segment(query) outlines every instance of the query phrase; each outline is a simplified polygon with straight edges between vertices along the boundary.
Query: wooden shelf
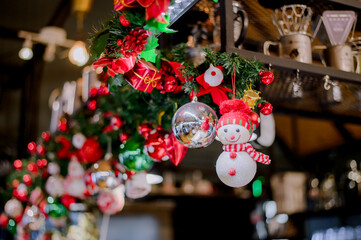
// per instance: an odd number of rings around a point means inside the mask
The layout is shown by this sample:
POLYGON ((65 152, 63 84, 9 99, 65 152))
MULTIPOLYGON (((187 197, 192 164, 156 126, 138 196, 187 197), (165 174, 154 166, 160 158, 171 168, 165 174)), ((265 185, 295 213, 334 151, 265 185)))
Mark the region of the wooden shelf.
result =
MULTIPOLYGON (((234 47, 234 43, 233 20, 233 14, 232 1, 227 1, 223 0, 221 3, 221 13, 223 14, 221 20, 221 36, 222 50, 228 52, 233 52, 238 54, 241 56, 252 59, 256 59, 266 64, 272 64, 272 68, 290 71, 294 71, 298 69, 302 73, 306 73, 314 76, 321 77, 328 75, 331 80, 335 80, 352 83, 361 84, 361 74, 339 70, 335 68, 330 67, 326 67, 318 65, 304 63, 289 59, 279 57, 275 56, 269 56, 262 53, 246 50, 242 50, 234 47)), ((337 3, 361 9, 361 2, 354 0, 334 0, 329 2, 337 3)))

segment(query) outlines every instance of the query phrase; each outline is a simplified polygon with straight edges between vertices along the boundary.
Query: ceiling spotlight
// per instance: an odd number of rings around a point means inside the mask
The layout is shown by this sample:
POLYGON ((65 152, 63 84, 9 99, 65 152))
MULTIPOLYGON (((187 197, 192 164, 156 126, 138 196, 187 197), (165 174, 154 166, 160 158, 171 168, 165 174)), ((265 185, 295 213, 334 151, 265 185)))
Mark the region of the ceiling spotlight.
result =
POLYGON ((82 66, 86 64, 87 63, 89 59, 89 55, 85 46, 85 43, 81 41, 76 41, 73 46, 70 50, 68 56, 71 63, 78 66, 82 66))
POLYGON ((24 60, 30 60, 33 56, 32 45, 32 41, 28 38, 27 38, 24 43, 23 46, 19 52, 19 57, 24 60))

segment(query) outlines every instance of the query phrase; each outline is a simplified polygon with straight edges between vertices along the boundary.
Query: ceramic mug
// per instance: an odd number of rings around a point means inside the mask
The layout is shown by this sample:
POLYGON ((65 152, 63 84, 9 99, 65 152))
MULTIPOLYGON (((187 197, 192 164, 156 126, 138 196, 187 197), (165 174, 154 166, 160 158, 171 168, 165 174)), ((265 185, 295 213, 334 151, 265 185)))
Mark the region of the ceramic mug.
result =
POLYGON ((339 44, 341 45, 327 46, 329 47, 321 46, 315 46, 314 49, 324 50, 323 51, 323 55, 320 54, 321 60, 325 66, 328 66, 336 68, 344 71, 360 73, 360 58, 352 52, 352 47, 348 44, 339 44))
POLYGON ((307 63, 312 63, 312 59, 311 36, 304 34, 300 34, 296 34, 286 35, 280 38, 279 42, 266 41, 264 44, 264 54, 270 55, 269 50, 270 45, 274 45, 278 46, 278 56, 282 57, 295 60, 300 62, 307 63))

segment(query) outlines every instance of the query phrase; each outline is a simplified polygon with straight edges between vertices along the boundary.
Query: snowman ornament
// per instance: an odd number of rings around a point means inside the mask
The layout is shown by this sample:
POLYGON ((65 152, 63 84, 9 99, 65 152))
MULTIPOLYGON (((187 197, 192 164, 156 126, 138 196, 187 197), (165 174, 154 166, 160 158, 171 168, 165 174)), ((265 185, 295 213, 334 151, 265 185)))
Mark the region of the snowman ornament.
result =
POLYGON ((223 151, 218 158, 216 164, 216 172, 221 181, 225 184, 231 187, 241 187, 247 185, 255 176, 257 169, 257 162, 258 162, 268 165, 271 161, 267 155, 255 151, 249 142, 253 132, 256 128, 257 123, 250 121, 250 115, 253 113, 246 102, 239 99, 229 100, 223 101, 220 106, 220 112, 222 115, 218 122, 216 130, 217 138, 223 145, 223 151))

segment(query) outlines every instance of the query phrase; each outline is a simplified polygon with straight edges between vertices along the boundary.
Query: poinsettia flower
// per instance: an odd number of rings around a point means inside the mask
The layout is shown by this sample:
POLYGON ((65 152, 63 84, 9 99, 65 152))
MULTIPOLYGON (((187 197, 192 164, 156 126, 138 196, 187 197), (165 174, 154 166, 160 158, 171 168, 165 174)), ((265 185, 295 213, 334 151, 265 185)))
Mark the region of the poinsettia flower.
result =
POLYGON ((137 1, 142 7, 146 7, 145 8, 150 6, 154 1, 155 0, 137 0, 137 1))
POLYGON ((114 10, 117 11, 122 11, 126 9, 127 8, 139 7, 139 6, 136 0, 113 0, 114 6, 114 10))
MULTIPOLYGON (((170 0, 154 0, 152 4, 147 7, 146 8, 146 15, 145 20, 147 21, 153 18, 155 18, 158 22, 167 23, 167 22, 162 13, 166 13, 168 10, 168 6, 170 2, 170 0)), ((140 2, 145 2, 147 1, 139 0, 137 1, 140 2)))

